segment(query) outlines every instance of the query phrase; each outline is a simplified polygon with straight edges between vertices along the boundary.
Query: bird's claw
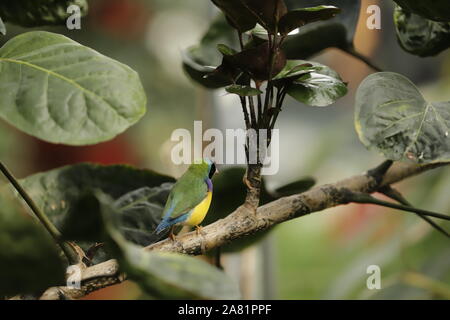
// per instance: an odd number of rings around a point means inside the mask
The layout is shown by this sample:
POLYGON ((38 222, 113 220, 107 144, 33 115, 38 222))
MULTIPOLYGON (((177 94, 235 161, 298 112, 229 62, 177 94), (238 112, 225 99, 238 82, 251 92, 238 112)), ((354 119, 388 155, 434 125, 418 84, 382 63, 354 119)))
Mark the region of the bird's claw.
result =
POLYGON ((176 242, 176 237, 174 233, 173 232, 173 227, 171 227, 169 234, 169 236, 168 237, 173 241, 171 242, 176 242))
POLYGON ((197 236, 204 236, 205 234, 203 231, 203 227, 201 226, 196 226, 196 232, 197 236))

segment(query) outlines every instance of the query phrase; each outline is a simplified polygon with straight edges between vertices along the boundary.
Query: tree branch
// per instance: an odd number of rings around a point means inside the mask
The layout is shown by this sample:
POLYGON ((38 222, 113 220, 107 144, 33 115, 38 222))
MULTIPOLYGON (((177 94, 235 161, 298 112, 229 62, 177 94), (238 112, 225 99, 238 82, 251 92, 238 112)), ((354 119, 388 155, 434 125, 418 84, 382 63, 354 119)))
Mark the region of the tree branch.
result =
POLYGON ((346 196, 348 192, 373 193, 384 186, 392 184, 425 171, 449 164, 447 163, 436 163, 424 165, 417 165, 401 163, 395 163, 386 173, 381 182, 377 182, 378 179, 366 173, 343 180, 333 184, 329 184, 316 187, 304 193, 278 199, 258 208, 256 216, 247 214, 247 209, 239 208, 225 218, 203 228, 204 236, 199 238, 193 231, 179 237, 177 243, 167 239, 149 246, 144 249, 176 252, 194 255, 201 254, 202 246, 207 250, 223 245, 241 237, 266 229, 282 222, 343 204, 348 203, 346 196))
MULTIPOLYGON (((375 177, 368 172, 345 179, 335 183, 318 186, 304 193, 281 198, 258 208, 256 214, 251 214, 247 208, 241 206, 225 218, 203 228, 203 235, 198 236, 194 231, 177 237, 177 242, 167 239, 144 248, 143 250, 152 250, 176 252, 192 255, 202 254, 204 249, 210 250, 245 236, 270 228, 277 224, 315 212, 321 211, 325 209, 348 203, 346 196, 348 192, 373 193, 387 186, 432 169, 447 165, 450 163, 435 163, 422 165, 395 163, 387 171, 383 178, 375 177)), ((64 292, 64 298, 78 298, 83 295, 104 287, 109 284, 119 283, 125 279, 124 275, 119 274, 116 260, 109 260, 85 269, 82 273, 82 288, 74 295, 65 287, 49 288, 42 298, 48 298, 61 299, 61 295, 55 293, 64 292), (92 268, 95 268, 95 272, 91 272, 92 268)))

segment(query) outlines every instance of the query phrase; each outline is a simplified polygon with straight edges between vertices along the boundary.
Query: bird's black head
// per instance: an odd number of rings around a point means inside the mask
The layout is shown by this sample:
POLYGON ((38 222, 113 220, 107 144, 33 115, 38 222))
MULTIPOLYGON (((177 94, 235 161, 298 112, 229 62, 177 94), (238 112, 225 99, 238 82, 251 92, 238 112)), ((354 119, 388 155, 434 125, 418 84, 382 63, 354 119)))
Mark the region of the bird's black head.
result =
POLYGON ((216 166, 214 162, 211 162, 211 163, 208 176, 209 176, 209 179, 212 179, 213 175, 217 172, 216 166))

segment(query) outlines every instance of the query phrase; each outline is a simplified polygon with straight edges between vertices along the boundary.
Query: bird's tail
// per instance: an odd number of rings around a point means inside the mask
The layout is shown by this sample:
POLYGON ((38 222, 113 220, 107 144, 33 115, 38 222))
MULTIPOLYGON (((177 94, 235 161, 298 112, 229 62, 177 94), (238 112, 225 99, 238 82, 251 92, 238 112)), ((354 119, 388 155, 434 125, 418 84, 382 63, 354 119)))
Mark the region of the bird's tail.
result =
POLYGON ((168 228, 169 228, 171 224, 170 224, 168 220, 162 220, 155 230, 154 232, 157 236, 158 235, 168 228))

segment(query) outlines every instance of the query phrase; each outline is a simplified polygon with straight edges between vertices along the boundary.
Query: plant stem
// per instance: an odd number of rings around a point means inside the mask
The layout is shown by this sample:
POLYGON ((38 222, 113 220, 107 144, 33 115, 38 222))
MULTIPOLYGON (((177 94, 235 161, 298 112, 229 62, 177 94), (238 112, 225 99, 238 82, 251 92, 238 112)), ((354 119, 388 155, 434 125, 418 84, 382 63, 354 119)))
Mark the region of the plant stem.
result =
MULTIPOLYGON (((404 198, 400 192, 390 186, 388 186, 381 189, 380 192, 390 198, 406 206, 412 207, 412 205, 404 198)), ((440 226, 437 224, 430 218, 422 214, 417 213, 417 215, 427 222, 429 224, 435 229, 440 232, 446 236, 450 238, 450 234, 440 226)))
POLYGON ((359 60, 363 62, 368 66, 377 72, 382 72, 383 70, 372 62, 370 59, 354 49, 355 48, 345 48, 347 49, 343 49, 343 51, 349 54, 359 60))
POLYGON ((250 109, 251 123, 251 127, 256 128, 257 124, 256 114, 254 102, 253 97, 249 96, 248 98, 250 109))
POLYGON ((243 109, 245 124, 246 124, 246 128, 247 130, 250 129, 251 125, 249 117, 249 112, 248 114, 246 99, 244 97, 240 97, 242 109, 243 109))
POLYGON ((242 34, 239 30, 238 32, 237 30, 238 36, 240 47, 240 49, 243 50, 244 48, 244 46, 242 34))
POLYGON ((78 256, 71 246, 67 243, 61 240, 61 234, 59 231, 44 213, 40 210, 32 199, 5 165, 0 161, 0 170, 19 194, 31 210, 53 238, 58 244, 61 248, 64 253, 70 264, 76 264, 79 260, 78 256))
POLYGON ((363 193, 359 193, 349 192, 346 196, 346 200, 349 202, 368 204, 373 204, 391 208, 414 213, 424 215, 442 219, 450 221, 450 216, 445 215, 437 213, 408 206, 389 202, 377 199, 368 194, 363 193))
MULTIPOLYGON (((263 124, 263 108, 261 94, 260 94, 258 95, 257 96, 258 114, 258 122, 257 127, 260 128, 263 124)), ((257 86, 257 87, 259 91, 259 86, 257 86)), ((267 94, 267 89, 266 91, 266 96, 267 94)))

